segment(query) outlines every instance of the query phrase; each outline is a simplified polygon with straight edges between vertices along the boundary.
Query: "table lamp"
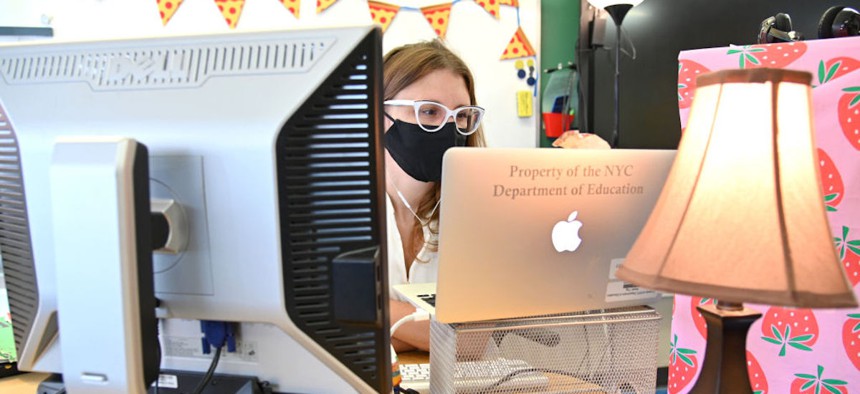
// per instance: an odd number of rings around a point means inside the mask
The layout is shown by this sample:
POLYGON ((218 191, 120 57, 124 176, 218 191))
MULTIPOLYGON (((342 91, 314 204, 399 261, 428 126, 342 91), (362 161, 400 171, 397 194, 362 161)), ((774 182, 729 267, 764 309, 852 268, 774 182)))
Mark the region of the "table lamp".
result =
POLYGON ((826 216, 819 178, 811 112, 811 73, 774 69, 721 70, 699 76, 689 119, 666 183, 652 213, 617 274, 619 278, 650 289, 718 299, 717 305, 699 306, 708 326, 705 359, 698 379, 691 393, 751 393, 745 357, 746 337, 749 326, 762 314, 743 306, 743 302, 810 308, 856 307, 856 300, 836 253, 826 216))
POLYGON ((601 8, 607 11, 612 18, 616 26, 615 64, 614 89, 614 130, 609 142, 612 147, 616 147, 618 143, 620 131, 620 95, 619 97, 620 66, 621 28, 622 23, 625 17, 631 8, 641 3, 644 0, 588 0, 589 4, 597 8, 601 8))

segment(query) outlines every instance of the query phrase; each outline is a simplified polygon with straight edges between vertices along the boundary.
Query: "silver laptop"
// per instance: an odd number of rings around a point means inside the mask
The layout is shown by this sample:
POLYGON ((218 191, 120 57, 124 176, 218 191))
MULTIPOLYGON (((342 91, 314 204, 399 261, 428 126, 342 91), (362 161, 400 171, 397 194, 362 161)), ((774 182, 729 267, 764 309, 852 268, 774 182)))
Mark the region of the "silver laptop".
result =
POLYGON ((675 150, 590 150, 539 148, 456 148, 448 151, 444 157, 439 237, 439 260, 438 283, 401 285, 394 288, 416 305, 431 312, 438 321, 449 323, 479 321, 581 311, 655 303, 661 294, 619 281, 614 275, 645 223, 661 191, 675 156, 675 150), (436 307, 426 302, 434 298, 436 307))

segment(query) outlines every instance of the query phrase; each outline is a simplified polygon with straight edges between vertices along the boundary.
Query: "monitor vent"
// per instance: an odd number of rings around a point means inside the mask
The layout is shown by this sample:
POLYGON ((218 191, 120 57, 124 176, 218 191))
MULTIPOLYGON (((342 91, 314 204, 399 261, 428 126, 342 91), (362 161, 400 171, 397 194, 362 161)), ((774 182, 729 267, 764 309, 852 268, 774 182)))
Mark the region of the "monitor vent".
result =
POLYGON ((1 103, 0 106, 0 251, 8 296, 15 343, 19 355, 22 350, 36 312, 38 301, 36 281, 26 206, 19 151, 15 131, 1 103))
MULTIPOLYGON (((372 38, 379 33, 375 30, 329 77, 284 126, 276 144, 281 236, 288 313, 295 324, 360 377, 373 387, 385 387, 385 379, 390 386, 390 366, 384 367, 389 349, 387 308, 379 307, 376 316, 383 316, 376 327, 363 327, 340 322, 334 317, 332 263, 338 255, 355 250, 380 247, 384 231, 384 191, 379 177, 382 173, 382 151, 380 139, 381 69, 381 50, 372 38)), ((387 292, 380 281, 387 281, 386 267, 377 266, 378 304, 387 303, 387 292)))
POLYGON ((225 75, 240 75, 279 72, 303 72, 311 68, 314 64, 334 42, 334 37, 302 41, 288 40, 273 42, 197 45, 193 48, 173 45, 168 40, 162 47, 148 47, 130 51, 115 52, 103 51, 97 52, 83 48, 75 54, 61 55, 45 54, 18 55, 12 54, 0 55, 0 74, 10 84, 48 83, 57 82, 86 82, 95 90, 106 90, 138 88, 168 88, 200 86, 210 77, 225 75))

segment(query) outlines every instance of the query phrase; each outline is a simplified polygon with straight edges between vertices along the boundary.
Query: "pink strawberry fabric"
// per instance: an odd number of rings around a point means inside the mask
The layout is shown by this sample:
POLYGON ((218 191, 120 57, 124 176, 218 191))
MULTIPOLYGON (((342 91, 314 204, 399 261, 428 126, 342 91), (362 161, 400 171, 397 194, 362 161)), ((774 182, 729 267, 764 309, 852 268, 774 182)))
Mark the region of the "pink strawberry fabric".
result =
MULTIPOLYGON (((784 43, 716 48, 684 51, 679 54, 678 96, 681 125, 685 128, 695 85, 695 76, 704 72, 724 69, 766 67, 796 69, 810 72, 813 76, 813 108, 822 187, 822 203, 826 205, 835 247, 856 295, 860 300, 860 36, 825 40, 812 40, 790 44, 784 43)), ((753 390, 757 393, 860 393, 860 309, 809 310, 750 304, 764 315, 750 329, 747 341, 747 364, 753 390)), ((706 340, 703 320, 694 307, 713 300, 677 295, 673 311, 671 353, 669 363, 669 393, 687 393, 693 386, 704 358, 706 340)))

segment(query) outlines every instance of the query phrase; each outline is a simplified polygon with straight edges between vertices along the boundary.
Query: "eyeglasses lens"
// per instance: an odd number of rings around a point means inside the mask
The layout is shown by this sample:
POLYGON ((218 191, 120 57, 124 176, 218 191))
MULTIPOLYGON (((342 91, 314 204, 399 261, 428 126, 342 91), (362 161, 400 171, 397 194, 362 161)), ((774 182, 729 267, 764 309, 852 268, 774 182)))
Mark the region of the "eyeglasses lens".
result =
MULTIPOLYGON (((418 109, 418 122, 423 128, 431 130, 436 130, 440 128, 442 124, 447 122, 448 113, 448 109, 441 104, 433 103, 422 103, 418 109)), ((463 107, 454 111, 454 117, 458 130, 462 133, 471 133, 478 127, 481 117, 480 109, 468 107, 463 107)))

